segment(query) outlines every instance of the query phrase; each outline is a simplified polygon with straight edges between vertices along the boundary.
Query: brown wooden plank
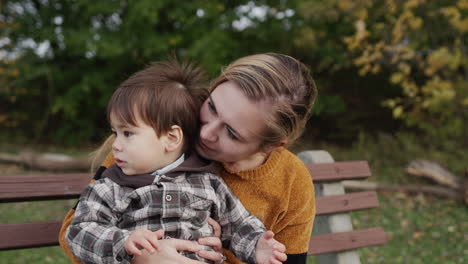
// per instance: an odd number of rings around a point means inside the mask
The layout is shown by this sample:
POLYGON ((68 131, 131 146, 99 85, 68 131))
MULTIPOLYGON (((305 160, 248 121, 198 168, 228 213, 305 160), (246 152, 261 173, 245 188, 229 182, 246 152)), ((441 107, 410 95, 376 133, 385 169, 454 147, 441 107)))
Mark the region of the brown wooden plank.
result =
POLYGON ((340 195, 324 196, 316 197, 316 214, 321 215, 335 213, 345 212, 364 209, 375 208, 379 206, 379 203, 376 191, 369 191, 367 192, 357 192, 340 195))
POLYGON ((58 236, 61 225, 61 221, 51 221, 47 222, 24 223, 12 224, 0 224, 0 250, 11 249, 17 249, 38 247, 58 245, 58 236))
POLYGON ((323 163, 310 164, 306 164, 309 170, 311 175, 314 182, 325 181, 333 181, 349 179, 360 178, 366 178, 371 176, 371 172, 367 161, 347 161, 345 162, 323 163))
POLYGON ((92 176, 90 173, 67 173, 65 174, 47 174, 27 175, 5 176, 0 176, 0 202, 10 202, 23 201, 74 198, 79 197, 80 194, 89 183, 92 176))
POLYGON ((314 255, 326 253, 336 252, 355 249, 365 247, 378 245, 385 244, 388 239, 387 235, 381 227, 376 227, 378 228, 373 228, 353 231, 349 232, 333 233, 326 234, 312 235, 311 239, 309 243, 308 255, 314 255))

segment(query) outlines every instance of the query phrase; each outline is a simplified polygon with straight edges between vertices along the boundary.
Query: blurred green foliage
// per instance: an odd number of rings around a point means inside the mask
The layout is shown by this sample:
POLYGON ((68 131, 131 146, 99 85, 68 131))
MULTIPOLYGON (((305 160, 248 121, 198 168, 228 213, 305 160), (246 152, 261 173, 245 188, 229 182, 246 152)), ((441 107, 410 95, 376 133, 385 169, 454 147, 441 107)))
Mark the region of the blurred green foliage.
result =
MULTIPOLYGON (((108 132, 105 111, 106 103, 116 86, 134 72, 141 69, 152 61, 164 59, 175 53, 180 59, 196 61, 207 70, 210 77, 216 76, 224 65, 242 56, 269 51, 289 54, 308 64, 319 87, 320 96, 314 110, 315 116, 311 122, 311 131, 326 139, 346 141, 356 138, 360 131, 395 131, 405 124, 393 118, 394 109, 383 107, 382 103, 405 95, 403 87, 391 81, 394 68, 384 68, 372 75, 360 75, 363 65, 356 64, 356 59, 363 56, 366 50, 350 50, 348 39, 357 36, 356 23, 364 10, 369 9, 369 26, 392 18, 381 12, 373 12, 379 4, 385 6, 390 1, 302 0, 278 1, 241 1, 199 0, 181 2, 166 0, 112 1, 66 0, 8 0, 0 2, 0 129, 9 135, 41 141, 72 144, 100 141, 108 132)), ((412 34, 409 42, 416 40, 425 45, 416 47, 424 53, 436 48, 425 35, 412 34)), ((461 71, 451 77, 459 81, 459 87, 466 87, 466 79, 461 71)), ((466 18, 465 0, 460 0, 459 6, 461 21, 466 18)), ((463 131, 466 126, 458 121, 457 131, 463 131)), ((428 124, 418 128, 424 131, 434 127, 428 124)), ((461 38, 463 48, 467 36, 464 32, 461 38)), ((466 118, 466 104, 460 108, 466 118)), ((446 115, 461 115, 451 110, 446 115)), ((437 123, 436 129, 443 130, 444 126, 437 123)), ((436 9, 438 5, 430 5, 429 8, 436 9)), ((377 31, 374 38, 382 37, 377 31)))

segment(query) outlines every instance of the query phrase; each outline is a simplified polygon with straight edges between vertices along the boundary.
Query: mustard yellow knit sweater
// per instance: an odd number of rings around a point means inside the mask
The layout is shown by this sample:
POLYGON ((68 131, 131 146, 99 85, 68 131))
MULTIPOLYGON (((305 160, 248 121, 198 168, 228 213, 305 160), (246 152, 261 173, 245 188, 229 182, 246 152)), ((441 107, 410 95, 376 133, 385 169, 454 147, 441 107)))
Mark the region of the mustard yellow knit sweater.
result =
MULTIPOLYGON (((315 215, 315 199, 312 179, 305 165, 293 154, 284 148, 277 148, 270 155, 267 161, 261 166, 251 170, 236 172, 225 169, 220 175, 247 209, 262 220, 267 229, 275 232, 275 238, 286 246, 288 254, 299 254, 307 252, 309 240, 315 215)), ((69 256, 73 263, 80 263, 72 254, 65 239, 66 230, 73 218, 75 210, 71 209, 65 218, 59 236, 60 244, 65 253, 69 256)), ((107 168, 115 162, 111 152, 101 165, 107 168)), ((229 252, 225 251, 228 263, 242 263, 229 252)))
MULTIPOLYGON (((312 179, 307 169, 298 157, 284 148, 278 148, 271 153, 267 161, 261 166, 251 170, 236 172, 225 169, 221 176, 227 184, 238 197, 246 208, 254 215, 260 218, 263 222, 268 230, 272 230, 275 234, 275 238, 286 246, 287 249, 286 254, 297 254, 306 253, 315 215, 315 199, 312 179)), ((238 260, 229 252, 225 251, 229 263, 243 263, 238 260)))

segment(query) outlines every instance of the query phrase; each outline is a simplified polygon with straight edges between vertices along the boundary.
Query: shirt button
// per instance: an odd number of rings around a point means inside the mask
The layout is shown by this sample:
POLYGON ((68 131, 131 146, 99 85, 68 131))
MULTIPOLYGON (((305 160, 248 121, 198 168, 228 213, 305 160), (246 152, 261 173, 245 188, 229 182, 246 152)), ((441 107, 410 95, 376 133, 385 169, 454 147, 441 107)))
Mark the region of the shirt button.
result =
POLYGON ((122 261, 122 257, 121 256, 117 256, 116 259, 117 261, 121 262, 122 261))
POLYGON ((165 197, 166 201, 171 201, 172 200, 172 196, 170 195, 166 195, 165 197))

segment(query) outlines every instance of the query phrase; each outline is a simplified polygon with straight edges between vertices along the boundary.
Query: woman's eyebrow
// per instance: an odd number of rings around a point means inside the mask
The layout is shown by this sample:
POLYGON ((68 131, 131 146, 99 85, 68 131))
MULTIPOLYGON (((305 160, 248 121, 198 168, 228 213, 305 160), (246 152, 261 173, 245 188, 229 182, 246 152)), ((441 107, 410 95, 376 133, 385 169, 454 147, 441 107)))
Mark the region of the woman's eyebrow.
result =
POLYGON ((211 103, 213 107, 214 112, 217 114, 218 113, 217 110, 215 103, 212 97, 211 96, 210 94, 209 97, 208 96, 210 103, 211 101, 211 103))

